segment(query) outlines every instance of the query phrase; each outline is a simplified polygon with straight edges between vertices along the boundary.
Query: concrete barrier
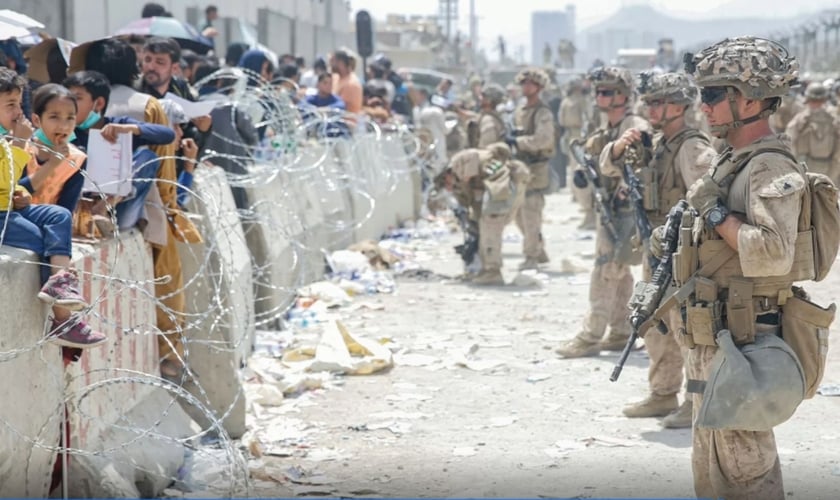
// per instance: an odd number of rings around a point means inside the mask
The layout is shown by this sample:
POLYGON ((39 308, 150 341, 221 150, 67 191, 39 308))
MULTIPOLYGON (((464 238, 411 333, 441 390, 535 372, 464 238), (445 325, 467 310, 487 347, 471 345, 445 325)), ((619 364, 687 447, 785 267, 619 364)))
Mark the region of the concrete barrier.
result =
POLYGON ((282 173, 287 183, 287 187, 293 196, 295 217, 299 219, 300 229, 297 240, 301 246, 302 268, 302 279, 307 283, 320 280, 324 274, 324 257, 322 249, 328 246, 327 236, 329 231, 326 226, 324 212, 318 190, 320 186, 319 172, 333 153, 321 143, 307 143, 301 150, 301 164, 304 168, 299 167, 282 173))
POLYGON ((380 142, 374 134, 358 135, 354 142, 351 153, 351 161, 347 164, 351 171, 351 176, 356 182, 351 195, 353 200, 354 218, 360 223, 355 233, 356 241, 368 239, 378 240, 392 223, 391 218, 385 209, 387 198, 391 191, 393 181, 390 171, 384 163, 381 140, 380 142), (373 210, 369 218, 363 220, 366 213, 370 212, 370 201, 362 192, 373 198, 374 202, 373 210))
POLYGON ((252 169, 261 181, 246 189, 250 212, 242 215, 242 225, 248 246, 252 256, 256 322, 258 326, 270 327, 277 324, 277 319, 294 299, 295 290, 303 283, 302 276, 304 264, 301 249, 293 244, 293 240, 302 232, 299 218, 295 213, 296 205, 286 183, 287 176, 267 165, 255 165, 252 169), (273 174, 257 173, 265 170, 273 174))
POLYGON ((381 209, 390 215, 392 223, 397 225, 407 220, 412 220, 416 218, 416 214, 419 209, 416 205, 416 195, 419 191, 419 186, 415 185, 416 176, 412 175, 413 170, 402 134, 393 133, 382 136, 383 164, 390 171, 393 179, 392 190, 385 196, 386 202, 381 209))
POLYGON ((199 216, 205 244, 180 246, 187 299, 187 361, 198 383, 186 382, 184 391, 159 378, 153 268, 150 248, 135 230, 96 244, 74 244, 74 263, 82 273, 83 292, 93 305, 87 313, 90 326, 109 335, 109 344, 86 351, 79 362, 63 367, 60 347, 41 342, 48 309, 35 297, 39 288, 37 266, 19 262, 34 257, 32 253, 3 247, 0 252, 0 298, 15 314, 0 333, 0 376, 7 380, 0 392, 0 496, 43 497, 49 495, 65 406, 69 419, 69 489, 73 497, 156 496, 171 483, 184 459, 184 440, 199 431, 194 419, 205 428, 221 417, 226 433, 237 438, 245 432, 245 403, 237 372, 250 355, 257 325, 273 326, 295 297, 297 288, 323 277, 323 253, 363 239, 378 239, 387 229, 417 214, 417 178, 400 136, 366 134, 337 145, 307 144, 300 163, 283 170, 269 164, 251 167, 261 180, 246 188, 250 209, 237 215, 223 170, 203 166, 196 174, 193 213, 199 216))
POLYGON ((151 250, 137 231, 129 231, 118 238, 91 244, 74 243, 74 265, 80 271, 84 295, 93 306, 87 316, 89 326, 108 335, 109 344, 85 351, 79 362, 68 365, 66 369, 67 383, 66 390, 70 429, 70 447, 79 451, 70 458, 70 495, 77 497, 88 496, 97 491, 134 494, 131 490, 112 491, 107 487, 114 481, 104 473, 110 463, 111 474, 125 478, 125 485, 134 485, 141 496, 157 495, 170 483, 183 461, 184 449, 180 439, 192 434, 191 421, 165 389, 155 382, 158 371, 157 336, 151 250))
MULTIPOLYGON (((188 363, 197 380, 190 380, 183 386, 209 409, 231 437, 238 438, 245 432, 245 398, 239 377, 239 368, 245 364, 254 344, 255 326, 251 258, 229 186, 224 171, 217 167, 202 167, 196 171, 193 188, 196 194, 192 198, 190 208, 205 240, 203 244, 179 244, 179 250, 185 282, 187 324, 185 330, 188 363)), ((207 417, 202 410, 186 402, 183 409, 206 430, 215 423, 207 417)))
POLYGON ((324 230, 323 245, 325 249, 332 250, 343 249, 354 243, 354 218, 352 202, 348 188, 350 184, 340 151, 345 145, 344 141, 321 146, 328 149, 317 169, 313 169, 306 177, 308 182, 317 187, 316 192, 321 209, 324 230))
POLYGON ((30 252, 5 246, 0 248, 0 299, 8 312, 0 336, 0 377, 4 382, 0 387, 0 448, 0 497, 48 497, 55 456, 54 451, 43 447, 57 447, 60 443, 60 417, 63 404, 64 386, 61 349, 53 344, 38 344, 43 338, 47 307, 36 298, 40 287, 37 266, 33 264, 21 264, 21 260, 35 261, 36 256, 30 252))

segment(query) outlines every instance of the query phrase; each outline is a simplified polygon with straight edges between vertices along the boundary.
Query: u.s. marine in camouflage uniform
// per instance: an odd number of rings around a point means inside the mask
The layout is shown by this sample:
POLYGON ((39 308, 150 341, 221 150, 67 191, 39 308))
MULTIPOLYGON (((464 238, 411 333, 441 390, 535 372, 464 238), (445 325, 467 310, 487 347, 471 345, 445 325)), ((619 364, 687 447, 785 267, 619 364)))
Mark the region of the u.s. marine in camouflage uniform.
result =
MULTIPOLYGON (((684 337, 690 349, 687 361, 690 380, 707 381, 712 371, 719 337, 729 331, 736 345, 750 344, 761 335, 780 335, 780 311, 792 294, 792 282, 814 279, 815 264, 809 231, 799 235, 799 216, 809 186, 799 165, 793 158, 787 137, 774 135, 768 120, 799 74, 797 62, 778 43, 750 36, 724 40, 695 55, 685 66, 701 89, 702 110, 707 115, 712 133, 725 139, 731 147, 716 158, 709 173, 691 186, 686 199, 699 216, 695 221, 685 221, 680 240, 674 259, 674 283, 680 288, 699 272, 707 276, 702 289, 698 288, 682 305, 688 317, 684 337)), ((772 428, 764 430, 718 430, 696 425, 693 431, 692 466, 697 497, 725 498, 729 500, 783 500, 785 496, 778 453, 772 428)), ((694 394, 694 419, 702 411, 703 393, 694 394)), ((735 415, 743 401, 724 401, 735 415)))
POLYGON ((478 115, 471 118, 467 124, 468 148, 485 148, 491 144, 499 142, 504 142, 506 134, 506 127, 504 121, 497 108, 505 98, 505 91, 500 85, 491 83, 482 87, 480 98, 480 109, 478 115))
MULTIPOLYGON (((574 338, 561 344, 555 351, 564 357, 569 358, 598 355, 601 350, 622 350, 630 334, 630 327, 627 317, 627 304, 633 292, 633 278, 629 266, 639 264, 640 258, 639 253, 632 250, 631 236, 635 229, 633 208, 628 200, 619 193, 620 174, 615 178, 613 164, 623 161, 625 147, 639 142, 642 132, 650 132, 651 128, 647 121, 633 114, 634 79, 629 70, 615 67, 602 67, 590 72, 589 77, 595 89, 598 108, 606 113, 607 120, 604 126, 588 137, 586 145, 587 151, 593 158, 598 158, 602 182, 609 193, 617 227, 623 239, 614 245, 606 229, 599 222, 595 241, 597 260, 591 275, 589 294, 589 308, 580 331, 574 338), (609 334, 603 338, 609 328, 609 334)), ((578 170, 576 184, 583 185, 579 180, 584 173, 578 170)))
MULTIPOLYGON (((669 209, 685 197, 687 188, 707 172, 716 153, 705 134, 687 124, 686 119, 697 98, 697 89, 684 74, 673 73, 657 74, 642 73, 638 91, 646 105, 651 126, 659 132, 653 142, 653 157, 649 165, 642 168, 640 178, 644 185, 644 204, 649 220, 654 227, 664 224, 669 209)), ((690 397, 678 408, 677 395, 683 383, 683 354, 675 336, 682 326, 678 313, 672 310, 668 322, 668 332, 665 336, 656 331, 642 332, 650 358, 648 374, 650 392, 647 398, 624 408, 623 413, 630 418, 666 416, 662 425, 671 428, 691 427, 692 406, 690 397)), ((603 174, 615 176, 620 174, 612 164, 603 174)), ((644 259, 644 279, 649 281, 651 270, 644 259)))
POLYGON ((525 258, 519 269, 536 269, 538 265, 548 261, 542 236, 542 222, 545 203, 544 193, 550 186, 549 159, 554 155, 556 146, 555 140, 554 117, 550 109, 540 98, 540 92, 549 84, 549 78, 539 67, 521 70, 515 80, 520 86, 526 102, 516 108, 514 115, 514 124, 517 131, 516 135, 509 134, 505 141, 514 150, 516 159, 526 164, 531 175, 524 201, 516 216, 517 225, 523 235, 523 251, 525 258))
POLYGON ((805 93, 806 109, 800 112, 789 122, 786 131, 792 142, 794 152, 800 160, 806 162, 810 171, 827 175, 836 185, 840 180, 840 121, 835 114, 828 110, 826 105, 829 98, 829 90, 821 83, 815 82, 808 85, 805 93))
MULTIPOLYGON (((584 93, 583 82, 579 79, 569 81, 566 98, 562 100, 558 116, 558 122, 563 131, 562 138, 562 146, 569 160, 569 170, 574 171, 579 167, 573 155, 570 154, 570 145, 571 141, 582 138, 584 128, 591 120, 591 109, 590 104, 584 93)), ((591 186, 581 188, 573 187, 574 199, 579 203, 584 214, 584 219, 580 225, 579 229, 595 229, 595 217, 591 186)))
POLYGON ((470 217, 478 222, 479 243, 478 250, 481 262, 481 272, 470 281, 475 285, 504 285, 504 280, 501 272, 503 261, 501 252, 504 227, 510 222, 525 197, 525 188, 530 176, 525 165, 513 159, 507 144, 498 142, 481 149, 471 148, 455 154, 450 162, 450 169, 462 197, 461 203, 470 208, 470 217))

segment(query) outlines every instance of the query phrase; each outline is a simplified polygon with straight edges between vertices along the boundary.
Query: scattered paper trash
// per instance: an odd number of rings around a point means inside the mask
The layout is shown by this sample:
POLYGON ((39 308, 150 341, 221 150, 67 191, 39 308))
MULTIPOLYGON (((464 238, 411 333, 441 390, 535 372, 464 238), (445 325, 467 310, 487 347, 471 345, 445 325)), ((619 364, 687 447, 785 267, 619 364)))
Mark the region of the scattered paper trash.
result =
POLYGON ((543 373, 536 373, 538 374, 533 374, 528 376, 525 380, 530 383, 535 383, 546 380, 552 377, 552 375, 551 374, 543 373))
POLYGON ((840 396, 840 384, 824 384, 819 386, 817 393, 823 396, 840 396))
POLYGON ((566 273, 570 273, 574 274, 581 273, 586 273, 590 272, 592 266, 582 261, 567 257, 561 260, 561 272, 566 273))
POLYGON ((336 320, 326 324, 320 340, 316 348, 306 347, 291 350, 284 353, 282 360, 286 364, 290 366, 306 364, 305 369, 311 372, 326 371, 344 373, 354 375, 367 375, 393 367, 393 355, 388 348, 374 341, 352 335, 341 322, 336 320))

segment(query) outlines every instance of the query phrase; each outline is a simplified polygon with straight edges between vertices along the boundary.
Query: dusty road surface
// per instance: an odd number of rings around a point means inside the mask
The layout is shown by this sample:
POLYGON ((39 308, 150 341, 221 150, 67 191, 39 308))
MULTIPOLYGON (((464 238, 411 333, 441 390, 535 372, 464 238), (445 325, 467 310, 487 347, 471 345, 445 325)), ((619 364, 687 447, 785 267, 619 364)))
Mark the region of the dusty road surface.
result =
MULTIPOLYGON (((647 357, 644 349, 633 353, 618 383, 607 380, 618 353, 604 353, 599 357, 563 361, 554 354, 553 347, 576 333, 587 306, 588 283, 594 245, 593 233, 576 231, 580 216, 566 191, 548 197, 544 232, 551 261, 537 278, 540 283, 480 289, 446 277, 460 273, 461 263, 451 246, 461 241, 460 232, 443 238, 411 241, 419 265, 433 272, 397 276, 395 293, 355 297, 351 305, 330 311, 355 335, 385 343, 395 355, 391 370, 363 376, 332 376, 319 387, 279 401, 267 397, 249 400, 251 431, 242 441, 241 450, 263 456, 250 459, 253 496, 308 496, 582 497, 693 497, 690 463, 690 430, 664 430, 657 419, 626 419, 620 408, 647 395, 647 357)), ((776 430, 788 499, 827 499, 840 497, 840 398, 819 395, 803 403, 795 416, 776 430)), ((511 282, 521 259, 518 230, 512 224, 506 231, 504 276, 511 282)), ((819 304, 840 298, 840 265, 825 282, 807 286, 819 304)), ((294 334, 278 334, 278 345, 315 344, 324 325, 316 323, 294 334)), ((257 354, 252 365, 281 379, 285 372, 280 360, 257 354)), ((831 351, 825 385, 840 383, 840 348, 831 351)))

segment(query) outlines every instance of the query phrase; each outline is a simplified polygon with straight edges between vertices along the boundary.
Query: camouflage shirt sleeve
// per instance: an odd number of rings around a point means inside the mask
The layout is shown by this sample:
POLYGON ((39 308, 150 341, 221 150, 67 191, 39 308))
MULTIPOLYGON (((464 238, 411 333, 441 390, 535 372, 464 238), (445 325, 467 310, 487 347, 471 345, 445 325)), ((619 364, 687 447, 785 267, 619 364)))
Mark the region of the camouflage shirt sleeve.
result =
MULTIPOLYGON (((602 150, 599 159, 599 165, 602 175, 609 177, 618 178, 622 178, 624 155, 614 160, 612 158, 611 152, 615 140, 609 142, 602 150)), ((652 132, 650 125, 645 119, 632 115, 626 118, 620 123, 616 136, 616 140, 627 130, 631 128, 636 128, 644 132, 652 132)))
POLYGON ((738 252, 741 266, 745 277, 781 276, 789 272, 793 264, 795 243, 798 232, 798 220, 805 188, 805 179, 794 167, 789 159, 777 154, 763 154, 750 161, 749 186, 747 205, 747 220, 740 228, 738 234, 738 252))
POLYGON ((716 152, 709 143, 696 137, 691 137, 685 141, 677 152, 676 163, 679 167, 681 176, 686 187, 690 187, 693 184, 701 177, 708 172, 716 155, 716 152))
POLYGON ((527 153, 537 154, 541 152, 550 150, 554 148, 554 122, 552 112, 546 107, 540 107, 536 112, 534 125, 535 131, 533 135, 521 136, 516 138, 516 147, 521 151, 527 153))

